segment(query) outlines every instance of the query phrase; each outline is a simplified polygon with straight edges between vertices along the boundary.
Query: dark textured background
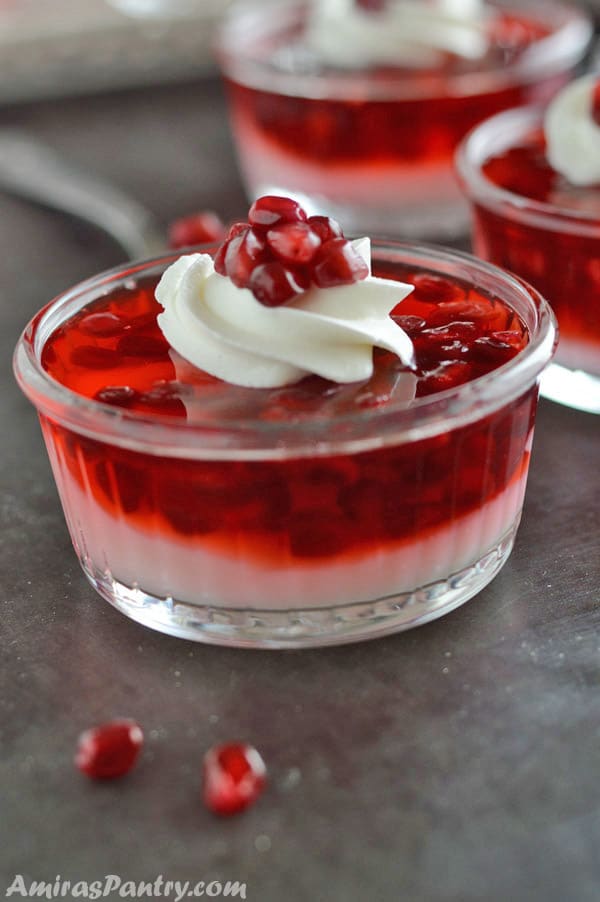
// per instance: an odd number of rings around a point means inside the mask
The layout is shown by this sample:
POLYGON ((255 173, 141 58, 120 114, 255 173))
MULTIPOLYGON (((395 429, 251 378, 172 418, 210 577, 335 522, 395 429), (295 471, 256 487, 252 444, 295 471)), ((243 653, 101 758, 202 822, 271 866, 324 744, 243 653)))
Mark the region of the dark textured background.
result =
MULTIPOLYGON (((54 294, 94 272, 122 261, 122 251, 90 227, 0 194, 1 523, 0 558, 2 601, 0 893, 17 872, 36 880, 94 880, 110 872, 131 880, 243 880, 254 902, 421 902, 527 902, 595 902, 600 896, 600 452, 600 419, 541 402, 525 513, 512 558, 493 584, 465 607, 426 627, 362 645, 301 652, 255 652, 205 647, 151 633, 112 610, 87 586, 71 549, 33 410, 14 385, 8 362, 18 334, 28 318, 54 294), (208 744, 234 737, 250 740, 261 749, 270 769, 271 784, 258 804, 241 817, 224 821, 213 818, 199 802, 199 764, 208 744), (74 771, 71 760, 78 731, 114 715, 134 716, 145 728, 148 743, 139 767, 121 783, 94 785, 74 771)), ((108 177, 150 207, 163 222, 199 207, 216 207, 225 218, 241 214, 244 205, 217 83, 189 85, 0 110, 0 125, 19 125, 57 149, 64 157, 108 177)))

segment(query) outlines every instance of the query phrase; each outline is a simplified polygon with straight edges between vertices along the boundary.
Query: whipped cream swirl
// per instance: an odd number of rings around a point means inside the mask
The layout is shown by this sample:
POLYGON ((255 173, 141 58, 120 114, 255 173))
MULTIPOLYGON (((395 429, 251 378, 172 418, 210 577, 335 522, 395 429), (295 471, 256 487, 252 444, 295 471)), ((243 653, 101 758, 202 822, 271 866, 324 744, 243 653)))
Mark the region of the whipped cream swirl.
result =
MULTIPOLYGON (((158 325, 174 350, 195 366, 230 383, 257 388, 278 387, 298 381, 310 373, 341 383, 368 380, 373 373, 373 346, 391 350, 408 368, 414 363, 414 350, 410 338, 389 316, 391 310, 413 290, 412 285, 371 276, 353 283, 324 289, 312 286, 281 307, 266 307, 257 300, 249 289, 236 287, 229 278, 216 273, 210 255, 192 254, 180 258, 165 271, 156 289, 156 298, 165 311, 158 316, 158 325)), ((370 266, 370 239, 361 239, 353 244, 370 266)))
POLYGON ((572 184, 578 186, 586 186, 600 183, 600 126, 593 117, 594 97, 595 89, 600 79, 599 73, 578 78, 569 84, 556 96, 547 109, 544 122, 544 128, 547 146, 546 151, 547 158, 553 168, 561 174, 572 184))
POLYGON ((406 65, 424 67, 435 64, 441 53, 450 53, 469 59, 478 59, 486 53, 489 43, 487 31, 488 15, 482 0, 387 0, 381 9, 367 10, 353 0, 313 0, 305 41, 323 63, 344 68, 359 68, 371 65, 406 65))

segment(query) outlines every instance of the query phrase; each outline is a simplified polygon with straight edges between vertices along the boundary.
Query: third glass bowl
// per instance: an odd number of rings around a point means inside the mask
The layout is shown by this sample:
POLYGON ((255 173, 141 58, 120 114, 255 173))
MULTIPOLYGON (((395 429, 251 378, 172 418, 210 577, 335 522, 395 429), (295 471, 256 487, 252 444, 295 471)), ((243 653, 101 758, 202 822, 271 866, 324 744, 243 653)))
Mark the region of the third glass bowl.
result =
POLYGON ((458 170, 472 207, 473 221, 473 248, 477 255, 516 273, 540 290, 553 307, 560 327, 560 340, 555 359, 544 374, 541 384, 542 395, 565 405, 589 412, 600 413, 600 187, 565 190, 552 201, 531 198, 531 193, 542 198, 547 194, 546 185, 553 172, 544 158, 543 112, 535 108, 523 108, 504 112, 482 123, 466 138, 457 155, 458 170), (497 175, 514 187, 512 191, 503 187, 497 175))
POLYGON ((339 220, 346 231, 422 239, 452 237, 464 231, 469 217, 453 172, 453 155, 459 141, 476 123, 498 111, 525 104, 546 102, 565 83, 584 54, 591 36, 591 25, 583 12, 558 0, 529 0, 519 3, 502 0, 487 4, 499 17, 488 53, 481 59, 467 62, 445 56, 437 67, 418 68, 399 65, 349 69, 322 65, 314 52, 307 50, 303 40, 311 4, 302 0, 250 1, 233 5, 217 40, 216 49, 229 97, 232 128, 243 178, 250 198, 269 193, 296 197, 310 213, 325 213, 339 220))

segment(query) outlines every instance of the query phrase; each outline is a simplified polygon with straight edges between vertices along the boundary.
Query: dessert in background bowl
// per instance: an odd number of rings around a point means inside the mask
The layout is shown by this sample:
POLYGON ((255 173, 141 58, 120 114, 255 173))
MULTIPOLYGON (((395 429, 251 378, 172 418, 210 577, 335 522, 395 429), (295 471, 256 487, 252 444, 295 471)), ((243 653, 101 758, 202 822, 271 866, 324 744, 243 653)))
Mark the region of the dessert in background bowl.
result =
POLYGON ((554 351, 554 316, 537 291, 495 267, 460 253, 406 244, 346 239, 337 223, 325 216, 310 216, 292 199, 267 197, 254 202, 247 223, 233 224, 223 245, 178 257, 171 255, 117 269, 80 284, 44 308, 27 327, 15 351, 15 372, 22 389, 36 406, 74 546, 87 577, 103 597, 136 621, 164 632, 211 643, 271 647, 323 645, 382 635, 426 622, 468 600, 492 579, 510 553, 520 516, 530 455, 539 376, 554 351))
POLYGON ((216 50, 229 98, 232 129, 242 173, 250 198, 275 192, 294 196, 312 212, 333 214, 347 231, 411 238, 455 236, 465 231, 469 217, 452 168, 456 145, 474 125, 494 113, 517 105, 546 102, 571 75, 590 42, 591 28, 586 15, 572 5, 553 0, 526 0, 522 2, 475 0, 337 0, 250 2, 233 6, 219 34, 216 50))
POLYGON ((473 211, 473 247, 478 256, 509 269, 536 286, 552 305, 560 326, 560 341, 555 359, 542 378, 541 394, 565 405, 600 414, 600 75, 587 75, 569 84, 555 99, 546 112, 532 107, 505 112, 479 125, 467 138, 457 154, 458 169, 473 211))

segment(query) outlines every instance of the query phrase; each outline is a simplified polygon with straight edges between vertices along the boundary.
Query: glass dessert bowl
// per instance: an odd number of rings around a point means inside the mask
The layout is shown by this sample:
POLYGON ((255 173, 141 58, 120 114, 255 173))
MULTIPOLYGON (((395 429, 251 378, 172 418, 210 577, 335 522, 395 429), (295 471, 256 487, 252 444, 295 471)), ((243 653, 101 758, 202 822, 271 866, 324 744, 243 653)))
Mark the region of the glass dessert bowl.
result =
POLYGON ((585 51, 592 33, 586 15, 573 6, 550 0, 528 0, 524 3, 455 0, 456 16, 449 15, 450 3, 439 13, 439 0, 426 4, 416 0, 285 2, 246 2, 233 6, 218 39, 216 48, 229 99, 232 129, 242 173, 249 197, 281 193, 296 197, 310 212, 333 214, 347 231, 420 239, 452 237, 465 231, 469 217, 453 171, 453 154, 460 140, 476 123, 498 111, 520 105, 546 102, 567 79, 585 51), (475 8, 480 18, 470 20, 475 8))
MULTIPOLYGON (((543 377, 540 390, 544 396, 569 406, 586 411, 600 413, 600 118, 590 133, 596 142, 591 149, 591 158, 598 171, 580 181, 574 171, 569 179, 550 162, 552 155, 544 126, 553 110, 562 110, 566 98, 587 85, 592 88, 593 76, 573 83, 558 97, 546 114, 535 108, 523 108, 502 113, 479 125, 467 138, 458 153, 457 162, 464 189, 472 204, 474 252, 479 256, 516 273, 538 288, 552 305, 560 327, 560 341, 555 359, 543 377)), ((569 157, 579 146, 576 122, 565 121, 556 121, 556 132, 565 136, 569 157)))
MULTIPOLYGON (((530 455, 539 376, 554 352, 555 326, 551 311, 534 289, 485 262, 451 251, 386 242, 373 244, 372 274, 366 274, 364 241, 352 243, 309 219, 304 230, 321 227, 321 263, 312 270, 317 285, 282 301, 281 282, 243 273, 249 233, 236 231, 211 259, 206 253, 163 257, 114 270, 77 286, 44 308, 27 327, 15 351, 15 372, 22 389, 36 406, 73 543, 87 578, 103 597, 133 619, 163 632, 211 643, 261 647, 294 647, 340 643, 394 632, 434 619, 470 599, 493 578, 510 553, 521 512, 530 455), (225 362, 245 384, 233 384, 202 369, 179 353, 192 333, 200 346, 197 306, 209 299, 209 282, 223 292, 214 308, 226 314, 231 294, 232 359, 225 362), (237 328, 245 319, 244 304, 267 323, 264 344, 277 349, 267 363, 241 349, 237 328), (318 359, 311 366, 337 369, 346 381, 290 372, 311 348, 318 359), (366 330, 375 336, 377 348, 354 339, 362 290, 367 300, 366 330), (250 290, 229 291, 234 279, 276 291, 258 303, 250 290), (339 311, 338 296, 353 311, 347 323, 339 311), (388 311, 374 326, 372 312, 382 302, 388 311), (350 360, 367 374, 345 373, 350 360), (297 348, 316 322, 306 347, 297 348)), ((212 355, 216 324, 212 322, 200 355, 219 370, 224 354, 212 355)))

